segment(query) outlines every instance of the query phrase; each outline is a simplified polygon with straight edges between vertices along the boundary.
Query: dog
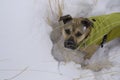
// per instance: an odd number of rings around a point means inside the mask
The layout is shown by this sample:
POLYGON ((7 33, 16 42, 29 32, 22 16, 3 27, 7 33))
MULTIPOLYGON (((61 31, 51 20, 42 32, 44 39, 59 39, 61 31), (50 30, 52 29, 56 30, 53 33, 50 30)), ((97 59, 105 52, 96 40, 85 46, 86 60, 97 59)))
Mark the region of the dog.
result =
POLYGON ((52 32, 51 33, 51 39, 54 45, 53 46, 52 50, 52 54, 57 61, 61 62, 61 61, 65 62, 74 61, 76 63, 80 64, 85 65, 85 60, 89 60, 92 57, 99 47, 103 48, 105 43, 109 42, 110 41, 120 37, 120 13, 112 13, 110 14, 97 16, 93 16, 88 18, 78 17, 80 18, 73 18, 69 15, 61 16, 59 20, 58 19, 59 24, 58 28, 54 28, 52 32))

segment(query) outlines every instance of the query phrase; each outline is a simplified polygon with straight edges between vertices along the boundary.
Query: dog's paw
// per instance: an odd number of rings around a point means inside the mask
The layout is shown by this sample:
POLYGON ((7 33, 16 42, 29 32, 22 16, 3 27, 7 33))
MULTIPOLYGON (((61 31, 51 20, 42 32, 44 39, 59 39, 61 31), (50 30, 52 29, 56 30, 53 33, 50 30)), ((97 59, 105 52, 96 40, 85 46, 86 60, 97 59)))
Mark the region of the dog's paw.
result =
POLYGON ((94 65, 89 65, 85 66, 85 69, 89 69, 96 72, 100 71, 100 70, 103 68, 98 65, 96 65, 92 64, 94 65))
POLYGON ((89 69, 96 72, 101 71, 103 69, 109 69, 113 66, 111 62, 108 61, 103 63, 102 62, 89 64, 85 66, 84 65, 84 69, 89 69))

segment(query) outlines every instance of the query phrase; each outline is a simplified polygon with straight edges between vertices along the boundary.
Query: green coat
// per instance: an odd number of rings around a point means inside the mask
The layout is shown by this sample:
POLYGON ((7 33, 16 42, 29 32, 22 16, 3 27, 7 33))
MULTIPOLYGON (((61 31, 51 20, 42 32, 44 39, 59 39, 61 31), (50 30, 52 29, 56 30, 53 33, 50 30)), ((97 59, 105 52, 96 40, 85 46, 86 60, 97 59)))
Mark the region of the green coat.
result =
POLYGON ((88 37, 81 43, 80 44, 80 48, 86 48, 90 46, 91 45, 95 45, 93 44, 98 45, 100 45, 102 43, 103 39, 104 36, 107 35, 107 37, 105 41, 106 42, 110 41, 116 38, 120 37, 120 13, 114 13, 107 15, 95 16, 88 18, 89 20, 93 22, 93 28, 92 26, 91 31, 88 37))

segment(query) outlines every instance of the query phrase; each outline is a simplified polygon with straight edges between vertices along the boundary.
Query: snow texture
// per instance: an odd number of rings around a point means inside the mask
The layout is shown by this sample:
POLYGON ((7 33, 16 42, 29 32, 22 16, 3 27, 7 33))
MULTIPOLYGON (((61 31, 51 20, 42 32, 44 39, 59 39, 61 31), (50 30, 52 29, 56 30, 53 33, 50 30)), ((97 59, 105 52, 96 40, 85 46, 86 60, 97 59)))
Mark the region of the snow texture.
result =
MULTIPOLYGON (((111 42, 105 45, 105 50, 109 52, 109 60, 114 64, 112 67, 103 69, 102 70, 98 72, 94 72, 88 69, 81 69, 81 65, 71 62, 66 64, 61 62, 58 70, 58 63, 53 57, 51 54, 51 50, 53 45, 50 39, 50 33, 53 29, 48 24, 46 20, 47 17, 49 13, 48 13, 50 9, 49 2, 48 0, 0 0, 0 80, 120 80, 120 62, 119 64, 120 58, 120 40, 118 39, 111 42)), ((68 14, 72 15, 74 17, 82 16, 84 17, 88 17, 93 15, 97 15, 106 14, 114 12, 120 12, 120 0, 68 0, 63 0, 64 2, 64 10, 63 15, 68 14)), ((52 18, 53 22, 57 22, 55 17, 52 18)), ((95 59, 92 59, 91 62, 94 62, 95 59)), ((56 1, 54 0, 50 0, 54 2, 56 1)), ((53 8, 56 5, 52 5, 53 8)), ((99 48, 98 53, 100 50, 99 48)))

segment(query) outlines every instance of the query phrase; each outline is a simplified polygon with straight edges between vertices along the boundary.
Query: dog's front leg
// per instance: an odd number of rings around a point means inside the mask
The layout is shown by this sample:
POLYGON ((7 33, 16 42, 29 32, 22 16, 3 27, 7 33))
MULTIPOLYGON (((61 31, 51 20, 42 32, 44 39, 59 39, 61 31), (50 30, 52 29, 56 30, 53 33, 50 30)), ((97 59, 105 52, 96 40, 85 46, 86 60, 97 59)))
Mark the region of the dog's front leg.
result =
POLYGON ((84 49, 84 51, 86 54, 84 58, 86 61, 86 59, 90 59, 95 52, 98 48, 98 45, 92 45, 84 49))

